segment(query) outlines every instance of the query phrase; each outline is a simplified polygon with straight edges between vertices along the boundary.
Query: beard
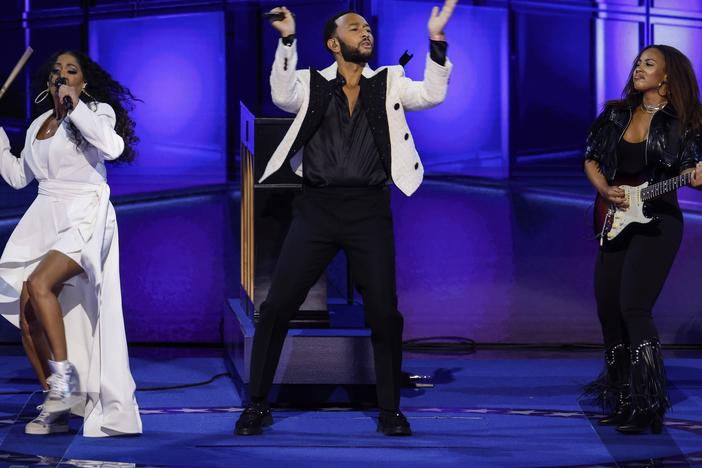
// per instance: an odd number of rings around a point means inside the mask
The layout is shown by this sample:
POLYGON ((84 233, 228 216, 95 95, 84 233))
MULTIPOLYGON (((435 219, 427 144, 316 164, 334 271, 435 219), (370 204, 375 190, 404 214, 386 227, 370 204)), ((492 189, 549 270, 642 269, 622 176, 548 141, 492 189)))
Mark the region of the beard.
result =
POLYGON ((373 48, 367 52, 362 52, 359 47, 353 47, 347 44, 340 39, 338 39, 343 59, 347 62, 359 64, 364 64, 368 62, 371 57, 373 53, 373 48))

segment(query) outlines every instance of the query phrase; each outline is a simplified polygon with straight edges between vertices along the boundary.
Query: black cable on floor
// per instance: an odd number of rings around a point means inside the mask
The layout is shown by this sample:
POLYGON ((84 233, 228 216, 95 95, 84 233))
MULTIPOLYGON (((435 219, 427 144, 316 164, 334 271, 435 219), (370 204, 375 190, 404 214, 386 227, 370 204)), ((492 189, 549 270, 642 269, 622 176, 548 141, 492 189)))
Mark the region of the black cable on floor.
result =
POLYGON ((154 387, 141 388, 137 388, 137 391, 157 391, 178 389, 189 388, 207 385, 211 383, 217 379, 226 376, 230 376, 230 372, 225 372, 213 376, 213 377, 205 381, 192 383, 174 385, 170 386, 154 387))
MULTIPOLYGON (((482 350, 521 350, 544 351, 581 351, 604 350, 603 344, 593 343, 545 343, 541 342, 531 343, 511 343, 479 342, 465 337, 451 336, 438 336, 434 337, 422 337, 403 341, 403 351, 419 353, 452 354, 470 354, 482 350)), ((695 351, 702 351, 702 344, 662 344, 661 346, 664 350, 695 351)))
POLYGON ((424 337, 407 340, 403 342, 403 351, 409 352, 422 353, 447 354, 456 354, 460 355, 467 354, 471 354, 476 352, 476 342, 470 338, 455 336, 437 336, 433 337, 424 337))

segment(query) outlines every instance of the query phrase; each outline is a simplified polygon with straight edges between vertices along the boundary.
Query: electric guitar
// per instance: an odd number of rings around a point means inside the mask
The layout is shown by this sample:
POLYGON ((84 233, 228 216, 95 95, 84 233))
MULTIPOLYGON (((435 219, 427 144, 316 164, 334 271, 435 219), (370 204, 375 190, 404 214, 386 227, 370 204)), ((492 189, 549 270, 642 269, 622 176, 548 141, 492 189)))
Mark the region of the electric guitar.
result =
POLYGON ((600 246, 606 241, 611 241, 624 231, 628 226, 635 223, 644 224, 651 222, 654 218, 647 215, 647 202, 691 183, 693 172, 689 172, 651 185, 640 176, 628 177, 616 177, 612 185, 621 187, 625 193, 625 198, 629 206, 625 209, 620 209, 603 198, 598 194, 595 201, 594 216, 594 230, 600 240, 600 246))

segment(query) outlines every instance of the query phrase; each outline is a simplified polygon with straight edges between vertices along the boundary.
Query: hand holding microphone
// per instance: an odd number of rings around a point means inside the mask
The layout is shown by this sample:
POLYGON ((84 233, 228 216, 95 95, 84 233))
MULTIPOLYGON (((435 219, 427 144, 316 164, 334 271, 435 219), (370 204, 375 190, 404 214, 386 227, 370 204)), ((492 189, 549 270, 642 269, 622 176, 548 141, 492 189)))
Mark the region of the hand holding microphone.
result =
POLYGON ((61 77, 56 79, 55 84, 60 102, 62 102, 65 108, 67 113, 71 111, 75 106, 78 102, 78 96, 76 91, 72 86, 68 86, 66 78, 61 77))
POLYGON ((284 6, 283 6, 272 9, 268 12, 264 13, 264 17, 270 21, 272 26, 281 33, 281 37, 286 37, 295 33, 295 25, 294 14, 284 6))

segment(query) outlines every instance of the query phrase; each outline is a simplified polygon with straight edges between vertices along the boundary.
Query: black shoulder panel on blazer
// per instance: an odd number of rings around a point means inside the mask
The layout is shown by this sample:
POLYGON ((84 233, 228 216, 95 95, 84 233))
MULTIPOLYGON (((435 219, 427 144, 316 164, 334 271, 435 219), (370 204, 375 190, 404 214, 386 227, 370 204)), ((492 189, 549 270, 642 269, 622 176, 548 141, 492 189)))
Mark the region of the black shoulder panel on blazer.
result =
POLYGON ((334 83, 335 82, 326 80, 317 70, 310 68, 310 93, 309 104, 305 116, 298 133, 288 154, 286 159, 291 157, 301 149, 313 135, 320 125, 327 107, 331 99, 334 83))
MULTIPOLYGON (((388 119, 386 108, 387 84, 388 69, 386 68, 369 78, 361 78, 361 97, 368 122, 381 158, 382 163, 389 177, 391 177, 391 150, 388 119)), ((398 107, 398 112, 403 111, 398 107)))

